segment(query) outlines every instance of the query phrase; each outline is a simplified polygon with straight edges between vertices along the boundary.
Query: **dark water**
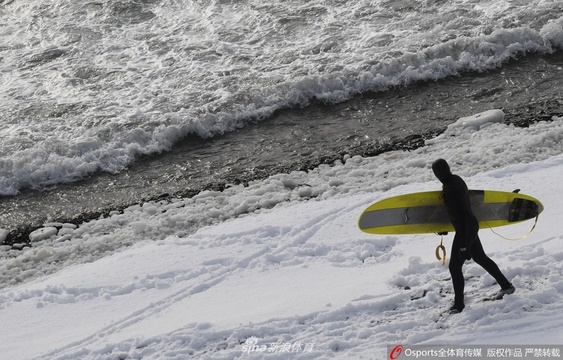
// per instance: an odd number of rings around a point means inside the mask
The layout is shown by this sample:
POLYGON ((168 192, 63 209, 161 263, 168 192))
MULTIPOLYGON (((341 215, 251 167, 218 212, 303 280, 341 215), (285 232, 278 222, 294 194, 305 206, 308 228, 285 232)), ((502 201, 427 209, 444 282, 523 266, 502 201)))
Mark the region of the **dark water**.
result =
POLYGON ((191 196, 204 189, 222 189, 225 184, 246 182, 280 172, 310 169, 322 163, 331 163, 345 154, 371 156, 391 149, 402 148, 407 149, 422 145, 424 139, 440 133, 446 126, 459 118, 491 109, 503 109, 506 114, 505 122, 522 126, 563 114, 563 100, 560 87, 563 82, 563 54, 559 52, 549 56, 532 55, 506 65, 501 69, 480 74, 468 74, 435 82, 422 83, 385 92, 363 94, 341 104, 331 105, 319 103, 304 108, 280 110, 271 118, 231 133, 207 140, 195 137, 186 138, 170 152, 141 159, 134 166, 117 175, 101 173, 76 183, 61 185, 40 191, 26 191, 15 197, 4 197, 0 200, 3 210, 0 216, 0 227, 11 231, 7 243, 26 241, 28 232, 44 223, 53 221, 79 223, 142 201, 175 197, 191 196))

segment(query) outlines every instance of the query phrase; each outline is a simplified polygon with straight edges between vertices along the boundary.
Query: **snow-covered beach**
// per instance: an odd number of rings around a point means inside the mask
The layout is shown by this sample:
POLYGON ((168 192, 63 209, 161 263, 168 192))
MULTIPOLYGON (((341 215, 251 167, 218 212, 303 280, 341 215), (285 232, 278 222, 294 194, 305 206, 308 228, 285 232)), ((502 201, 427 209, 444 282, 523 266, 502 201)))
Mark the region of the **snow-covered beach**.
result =
MULTIPOLYGON (((446 132, 417 150, 389 152, 373 158, 345 157, 341 162, 306 172, 280 174, 243 186, 233 186, 222 192, 206 192, 190 199, 142 204, 76 227, 63 224, 47 224, 43 233, 35 236, 32 247, 17 251, 4 246, 0 263, 1 284, 0 297, 0 354, 7 359, 176 359, 195 358, 242 359, 385 358, 388 344, 435 344, 562 345, 563 339, 561 243, 563 232, 559 226, 563 201, 560 180, 563 175, 563 118, 522 128, 502 124, 502 111, 494 111, 456 121, 446 132), (459 315, 440 317, 453 298, 448 270, 433 256, 440 237, 433 235, 372 236, 359 232, 355 222, 363 209, 378 199, 403 193, 436 189, 440 187, 428 165, 439 156, 450 160, 454 172, 464 177, 471 188, 511 191, 516 188, 543 201, 545 208, 533 233, 520 241, 508 241, 486 229, 480 232, 485 249, 516 286, 516 293, 494 302, 481 301, 497 290, 494 280, 472 261, 465 265, 467 308, 459 315), (296 352, 264 350, 272 344, 299 346, 296 352)), ((528 232, 534 221, 495 229, 505 237, 518 237, 528 232)), ((452 234, 444 238, 449 252, 452 234)))

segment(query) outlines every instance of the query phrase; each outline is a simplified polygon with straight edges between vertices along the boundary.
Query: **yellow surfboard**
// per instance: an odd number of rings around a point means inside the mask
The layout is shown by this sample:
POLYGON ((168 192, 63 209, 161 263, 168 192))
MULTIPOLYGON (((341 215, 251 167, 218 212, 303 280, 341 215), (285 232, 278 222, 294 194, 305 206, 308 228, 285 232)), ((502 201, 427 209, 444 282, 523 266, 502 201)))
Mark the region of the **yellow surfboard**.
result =
MULTIPOLYGON (((422 192, 406 194, 384 199, 373 204, 364 211, 360 217, 358 224, 359 228, 364 232, 372 234, 415 234, 449 232, 454 231, 443 202, 441 191, 422 192)), ((515 192, 510 192, 487 190, 470 190, 470 200, 473 211, 479 222, 480 228, 488 228, 509 225, 537 217, 543 210, 543 204, 533 197, 515 192)))

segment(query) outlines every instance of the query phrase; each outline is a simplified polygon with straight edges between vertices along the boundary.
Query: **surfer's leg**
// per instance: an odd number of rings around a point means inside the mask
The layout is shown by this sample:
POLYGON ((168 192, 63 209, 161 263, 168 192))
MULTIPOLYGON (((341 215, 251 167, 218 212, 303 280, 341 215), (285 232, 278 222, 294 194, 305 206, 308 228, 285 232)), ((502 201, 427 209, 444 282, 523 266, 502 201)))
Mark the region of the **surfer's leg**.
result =
POLYGON ((512 286, 508 279, 503 275, 498 266, 495 262, 486 255, 484 251, 479 237, 477 237, 472 245, 470 249, 471 255, 474 261, 482 267, 495 279, 502 289, 507 289, 512 286))
POLYGON ((454 237, 450 259, 449 266, 449 270, 451 275, 454 292, 454 307, 461 311, 464 307, 464 278, 463 274, 462 269, 465 259, 459 255, 459 248, 458 244, 459 240, 454 237))

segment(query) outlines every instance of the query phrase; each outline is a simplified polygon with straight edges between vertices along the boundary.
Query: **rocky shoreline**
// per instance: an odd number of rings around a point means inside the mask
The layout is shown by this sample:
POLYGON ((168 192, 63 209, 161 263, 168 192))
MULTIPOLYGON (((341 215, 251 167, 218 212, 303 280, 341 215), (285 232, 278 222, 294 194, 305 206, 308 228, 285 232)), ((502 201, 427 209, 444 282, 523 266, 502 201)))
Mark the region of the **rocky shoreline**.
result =
MULTIPOLYGON (((370 157, 397 150, 403 150, 410 151, 424 146, 426 140, 433 138, 445 131, 444 127, 417 134, 409 135, 405 137, 384 143, 379 142, 367 143, 345 148, 338 152, 316 156, 294 164, 251 169, 235 175, 231 174, 222 179, 204 183, 198 187, 186 189, 173 193, 164 193, 115 206, 110 206, 70 216, 62 216, 55 221, 61 224, 71 224, 78 226, 83 223, 118 212, 136 204, 152 201, 168 201, 174 199, 192 197, 203 191, 210 190, 221 191, 231 184, 247 184, 252 181, 264 179, 274 174, 283 173, 289 173, 293 171, 305 171, 313 169, 323 164, 332 164, 336 161, 342 159, 344 155, 370 157)), ((506 115, 505 123, 520 127, 527 127, 531 124, 541 121, 549 121, 555 116, 563 116, 563 99, 549 99, 547 100, 538 100, 532 103, 504 110, 506 115)), ((42 221, 37 221, 27 224, 18 224, 12 229, 5 229, 4 234, 3 245, 8 245, 15 249, 31 246, 30 234, 43 226, 45 222, 50 222, 47 218, 42 221)), ((56 192, 57 188, 49 190, 56 192)))

